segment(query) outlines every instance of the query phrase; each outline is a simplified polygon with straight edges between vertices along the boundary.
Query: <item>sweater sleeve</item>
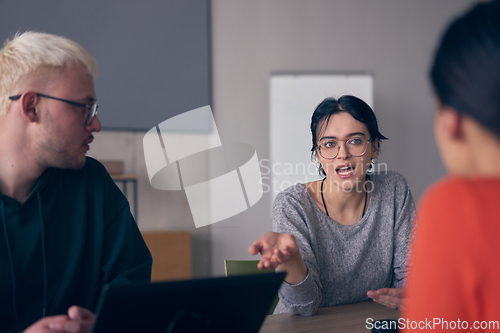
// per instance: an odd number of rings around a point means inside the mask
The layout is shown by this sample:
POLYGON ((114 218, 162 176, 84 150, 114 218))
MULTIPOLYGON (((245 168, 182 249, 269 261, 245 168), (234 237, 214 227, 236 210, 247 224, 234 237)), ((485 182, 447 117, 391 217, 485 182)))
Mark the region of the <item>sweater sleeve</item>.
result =
POLYGON ((314 315, 321 302, 321 285, 318 272, 318 264, 311 245, 310 229, 309 220, 312 215, 309 208, 306 203, 301 202, 290 193, 282 192, 276 198, 273 208, 273 231, 280 233, 289 233, 295 236, 302 257, 308 269, 308 273, 305 279, 300 283, 293 285, 284 282, 279 292, 280 301, 274 313, 290 312, 288 313, 310 316, 314 315))
POLYGON ((394 228, 394 244, 393 267, 393 277, 391 287, 396 288, 402 288, 407 270, 407 256, 412 230, 412 225, 415 214, 415 207, 411 192, 408 184, 404 178, 400 176, 402 179, 396 189, 395 204, 398 208, 396 212, 394 228))
MULTIPOLYGON (((433 188, 424 198, 422 204, 419 208, 419 218, 412 256, 412 262, 406 295, 406 310, 403 315, 407 322, 420 322, 431 321, 435 318, 440 320, 453 321, 476 318, 478 314, 469 306, 478 298, 478 281, 482 281, 481 272, 475 264, 480 259, 475 252, 474 239, 479 239, 470 226, 476 222, 473 201, 466 198, 472 195, 458 183, 449 181, 433 188)), ((439 330, 441 325, 433 328, 439 330)))

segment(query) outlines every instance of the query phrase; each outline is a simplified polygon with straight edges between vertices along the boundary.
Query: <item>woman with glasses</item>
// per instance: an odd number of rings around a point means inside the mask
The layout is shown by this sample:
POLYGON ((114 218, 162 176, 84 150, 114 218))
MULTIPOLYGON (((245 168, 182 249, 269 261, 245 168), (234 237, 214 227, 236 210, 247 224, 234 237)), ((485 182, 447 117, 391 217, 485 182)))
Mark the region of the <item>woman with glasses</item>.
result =
POLYGON ((496 331, 500 330, 500 267, 498 263, 500 224, 499 210, 500 190, 500 1, 478 3, 456 20, 447 28, 437 49, 430 75, 437 101, 434 130, 441 157, 449 175, 432 186, 422 199, 419 209, 419 227, 416 233, 408 288, 406 312, 403 317, 408 319, 408 327, 413 328, 423 320, 431 321, 429 328, 449 331, 457 329, 496 331))
POLYGON ((401 304, 402 289, 406 266, 406 256, 414 211, 414 205, 409 187, 405 179, 397 173, 388 171, 375 173, 370 171, 379 152, 380 141, 386 139, 379 131, 376 118, 372 110, 365 102, 353 96, 344 96, 338 99, 328 98, 318 105, 313 114, 311 124, 313 157, 317 159, 319 172, 324 178, 318 181, 291 186, 277 196, 273 208, 273 232, 264 234, 248 249, 251 254, 261 253, 259 268, 276 268, 288 272, 279 294, 280 301, 274 313, 287 312, 304 315, 313 315, 318 307, 367 301, 370 297, 382 304, 395 308, 401 304))

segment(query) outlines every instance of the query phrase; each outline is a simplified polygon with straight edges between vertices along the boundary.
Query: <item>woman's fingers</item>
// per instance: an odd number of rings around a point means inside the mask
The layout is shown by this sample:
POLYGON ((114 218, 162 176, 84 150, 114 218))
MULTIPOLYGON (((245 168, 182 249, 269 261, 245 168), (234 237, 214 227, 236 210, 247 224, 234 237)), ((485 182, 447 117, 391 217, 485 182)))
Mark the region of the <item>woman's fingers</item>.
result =
POLYGON ((274 269, 279 265, 288 261, 294 254, 298 252, 298 246, 295 237, 290 234, 281 234, 273 232, 268 232, 263 235, 250 246, 248 250, 251 255, 261 254, 261 258, 257 266, 260 269, 274 269))
POLYGON ((403 301, 403 288, 383 288, 381 289, 368 291, 367 295, 371 298, 378 303, 394 309, 401 309, 403 301))

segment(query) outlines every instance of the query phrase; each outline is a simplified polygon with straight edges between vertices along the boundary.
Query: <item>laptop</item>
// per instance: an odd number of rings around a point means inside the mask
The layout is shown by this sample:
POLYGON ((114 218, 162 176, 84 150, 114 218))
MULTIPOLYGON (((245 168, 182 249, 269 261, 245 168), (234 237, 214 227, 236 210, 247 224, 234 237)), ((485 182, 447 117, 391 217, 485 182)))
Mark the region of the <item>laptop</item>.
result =
POLYGON ((246 275, 143 284, 123 285, 110 285, 105 288, 96 312, 96 320, 92 333, 129 332, 139 333, 144 332, 151 333, 160 332, 164 333, 189 332, 258 332, 276 296, 278 290, 285 276, 284 271, 279 273, 246 275))

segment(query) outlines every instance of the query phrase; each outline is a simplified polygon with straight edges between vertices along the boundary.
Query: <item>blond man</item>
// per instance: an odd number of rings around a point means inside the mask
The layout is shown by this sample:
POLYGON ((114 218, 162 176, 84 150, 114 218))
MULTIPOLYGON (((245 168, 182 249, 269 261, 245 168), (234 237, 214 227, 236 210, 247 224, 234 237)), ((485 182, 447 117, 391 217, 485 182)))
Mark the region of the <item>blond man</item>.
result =
POLYGON ((92 328, 95 308, 103 287, 110 283, 144 282, 150 280, 151 257, 130 212, 129 204, 101 164, 86 155, 94 133, 100 131, 93 77, 97 72, 96 62, 81 46, 65 38, 43 33, 27 32, 17 35, 0 50, 0 284, 0 331, 51 332, 89 332, 92 328))

